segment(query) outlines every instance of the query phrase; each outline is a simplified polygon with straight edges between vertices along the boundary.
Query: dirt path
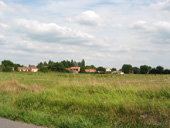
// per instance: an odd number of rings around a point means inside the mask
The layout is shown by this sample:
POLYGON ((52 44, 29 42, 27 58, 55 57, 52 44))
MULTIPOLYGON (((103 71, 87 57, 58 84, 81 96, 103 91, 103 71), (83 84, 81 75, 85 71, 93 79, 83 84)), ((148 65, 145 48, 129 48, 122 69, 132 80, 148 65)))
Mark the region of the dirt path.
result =
POLYGON ((37 126, 24 123, 12 121, 7 119, 0 118, 0 128, 45 128, 43 127, 37 126))

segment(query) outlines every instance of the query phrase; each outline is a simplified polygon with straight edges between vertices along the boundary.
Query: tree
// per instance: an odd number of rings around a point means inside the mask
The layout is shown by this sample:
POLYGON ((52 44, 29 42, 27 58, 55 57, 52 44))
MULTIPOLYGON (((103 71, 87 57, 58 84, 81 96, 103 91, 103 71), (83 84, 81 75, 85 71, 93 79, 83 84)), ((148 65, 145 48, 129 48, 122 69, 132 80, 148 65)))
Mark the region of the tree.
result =
POLYGON ((43 63, 41 62, 39 63, 38 63, 37 67, 39 68, 43 67, 43 63))
POLYGON ((148 66, 149 73, 151 71, 152 67, 150 66, 148 66))
POLYGON ((140 69, 137 67, 133 67, 132 69, 134 74, 139 74, 140 73, 140 69))
POLYGON ((170 69, 165 69, 163 72, 163 74, 170 74, 170 69))
POLYGON ((80 63, 79 61, 80 65, 79 63, 80 71, 80 73, 85 73, 85 68, 86 70, 85 64, 85 60, 83 59, 80 63))
POLYGON ((46 61, 44 61, 43 65, 46 66, 48 65, 46 61))
POLYGON ((156 69, 156 73, 159 74, 163 74, 163 70, 165 69, 161 66, 157 66, 156 69))
POLYGON ((20 64, 14 64, 13 66, 15 71, 19 71, 18 68, 18 67, 22 67, 21 66, 20 64))
POLYGON ((157 73, 156 68, 152 68, 149 73, 152 74, 156 74, 157 73))
POLYGON ((125 73, 129 73, 127 74, 132 73, 132 65, 128 64, 124 64, 122 67, 122 71, 125 73))
POLYGON ((100 66, 101 67, 96 68, 96 72, 97 71, 100 73, 105 73, 106 69, 105 68, 100 66))
POLYGON ((81 63, 81 67, 85 67, 85 60, 83 59, 81 63))
POLYGON ((47 71, 48 73, 48 68, 46 67, 40 67, 38 71, 46 73, 47 71))
POLYGON ((80 69, 80 73, 85 73, 85 67, 81 67, 80 69))
POLYGON ((140 73, 143 74, 148 74, 149 73, 149 69, 147 65, 141 65, 140 68, 140 73))
POLYGON ((7 72, 11 72, 12 70, 13 65, 14 67, 14 63, 12 61, 8 60, 5 60, 1 62, 2 66, 2 71, 7 72))
POLYGON ((112 72, 118 70, 116 68, 112 68, 111 70, 112 72))
POLYGON ((50 60, 49 59, 48 65, 52 64, 56 63, 54 62, 50 60))
POLYGON ((52 71, 65 72, 67 71, 64 65, 61 63, 55 62, 57 63, 54 63, 50 65, 49 64, 49 69, 52 71))
POLYGON ((53 63, 50 59, 49 63, 48 65, 46 61, 38 63, 37 67, 40 68, 46 66, 46 67, 51 64, 53 63))
POLYGON ((84 68, 89 69, 95 69, 97 68, 93 65, 89 65, 91 66, 87 66, 84 68))
POLYGON ((67 68, 71 67, 70 62, 67 60, 68 61, 64 60, 60 62, 67 68))

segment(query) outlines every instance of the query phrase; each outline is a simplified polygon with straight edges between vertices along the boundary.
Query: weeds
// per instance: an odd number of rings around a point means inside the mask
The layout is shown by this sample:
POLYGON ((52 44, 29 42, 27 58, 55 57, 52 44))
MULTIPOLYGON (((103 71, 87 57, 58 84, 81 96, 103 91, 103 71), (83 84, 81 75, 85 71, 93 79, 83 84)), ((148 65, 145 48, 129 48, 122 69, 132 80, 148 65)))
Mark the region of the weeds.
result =
POLYGON ((20 120, 26 122, 49 127, 68 128, 86 128, 93 127, 91 128, 128 127, 126 128, 137 127, 149 128, 156 127, 170 127, 170 100, 170 75, 124 75, 94 74, 78 74, 74 75, 55 73, 45 73, 47 74, 39 73, 32 74, 22 73, 0 73, 0 116, 15 120, 20 120))

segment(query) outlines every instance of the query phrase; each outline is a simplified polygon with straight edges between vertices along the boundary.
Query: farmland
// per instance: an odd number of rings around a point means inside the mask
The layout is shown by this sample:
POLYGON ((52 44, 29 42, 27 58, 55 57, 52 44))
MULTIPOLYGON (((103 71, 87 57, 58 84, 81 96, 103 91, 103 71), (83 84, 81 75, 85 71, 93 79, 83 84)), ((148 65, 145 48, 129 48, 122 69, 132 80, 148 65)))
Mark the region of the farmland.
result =
POLYGON ((123 75, 103 74, 79 74, 57 73, 25 73, 21 72, 5 73, 0 72, 0 116, 6 118, 48 127, 77 128, 86 128, 93 127, 91 128, 130 127, 170 127, 170 75, 141 75, 127 74, 123 75))

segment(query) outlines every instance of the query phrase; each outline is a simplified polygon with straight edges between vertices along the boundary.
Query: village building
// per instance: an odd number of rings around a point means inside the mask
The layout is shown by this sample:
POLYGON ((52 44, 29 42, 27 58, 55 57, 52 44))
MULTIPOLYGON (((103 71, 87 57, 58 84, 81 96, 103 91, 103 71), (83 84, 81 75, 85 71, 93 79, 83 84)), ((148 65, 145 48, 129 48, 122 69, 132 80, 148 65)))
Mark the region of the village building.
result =
POLYGON ((21 71, 27 72, 30 71, 30 68, 26 67, 18 67, 18 69, 21 73, 21 71))
POLYGON ((14 69, 16 68, 12 67, 12 71, 16 70, 14 69))
POLYGON ((72 67, 68 69, 70 73, 79 73, 80 71, 80 67, 72 67))
POLYGON ((111 69, 107 68, 106 69, 105 68, 106 72, 111 72, 111 69))
POLYGON ((96 69, 85 69, 85 72, 88 73, 96 73, 96 69))
MULTIPOLYGON (((25 67, 18 67, 18 71, 19 71, 22 72, 20 71, 27 72, 37 72, 38 70, 38 68, 37 67, 32 65, 33 66, 25 67)), ((13 72, 14 71, 14 67, 12 67, 13 72)))
POLYGON ((112 74, 124 74, 124 72, 120 71, 113 71, 112 74))
POLYGON ((38 68, 36 66, 32 65, 29 66, 31 72, 37 72, 38 70, 38 68))

